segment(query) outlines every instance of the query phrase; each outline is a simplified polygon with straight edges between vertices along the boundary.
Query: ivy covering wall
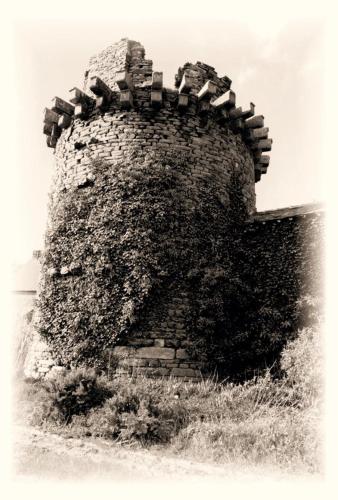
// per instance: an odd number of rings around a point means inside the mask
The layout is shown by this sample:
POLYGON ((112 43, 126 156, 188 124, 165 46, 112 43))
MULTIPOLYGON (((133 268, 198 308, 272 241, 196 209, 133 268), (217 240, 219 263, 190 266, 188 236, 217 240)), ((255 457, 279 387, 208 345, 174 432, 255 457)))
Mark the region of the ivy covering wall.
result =
MULTIPOLYGON (((220 376, 243 379, 276 362, 279 352, 298 327, 301 316, 298 299, 301 291, 300 280, 303 267, 296 268, 304 256, 299 240, 307 235, 287 226, 284 231, 268 233, 271 228, 244 224, 247 216, 243 202, 239 175, 232 174, 227 197, 220 199, 207 179, 197 180, 193 188, 188 184, 189 160, 183 157, 154 157, 151 162, 138 162, 137 157, 130 156, 115 166, 103 161, 92 161, 92 180, 83 186, 62 191, 53 197, 47 234, 38 307, 40 311, 39 332, 50 346, 58 362, 63 365, 84 365, 105 367, 107 349, 130 338, 135 331, 147 336, 150 329, 146 319, 153 306, 157 308, 161 299, 166 300, 168 289, 184 290, 190 300, 185 323, 192 358, 202 360, 208 373, 217 368, 220 376), (290 268, 290 247, 299 254, 290 268), (273 244, 267 244, 268 234, 273 244)), ((303 263, 308 266, 309 254, 303 263)))

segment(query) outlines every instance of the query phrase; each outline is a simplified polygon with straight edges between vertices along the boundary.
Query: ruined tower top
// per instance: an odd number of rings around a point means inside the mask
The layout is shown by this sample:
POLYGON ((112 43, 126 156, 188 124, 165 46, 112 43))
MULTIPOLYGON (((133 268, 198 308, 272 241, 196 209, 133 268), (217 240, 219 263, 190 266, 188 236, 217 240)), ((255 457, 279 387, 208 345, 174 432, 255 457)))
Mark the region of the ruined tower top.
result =
POLYGON ((85 74, 84 91, 91 91, 90 86, 90 81, 92 77, 100 77, 113 91, 118 91, 119 87, 116 81, 116 75, 124 71, 132 74, 133 83, 135 87, 142 85, 146 80, 151 82, 152 74, 152 60, 145 60, 145 48, 138 42, 123 38, 117 43, 110 46, 96 55, 90 58, 88 69, 85 74))
POLYGON ((151 60, 145 58, 145 48, 138 42, 124 38, 91 58, 85 74, 83 90, 76 88, 71 89, 69 99, 70 103, 57 97, 53 99, 51 108, 44 111, 44 132, 47 136, 47 143, 49 147, 55 148, 62 131, 77 119, 91 120, 97 114, 117 112, 121 110, 142 113, 146 110, 151 110, 159 117, 161 112, 168 115, 168 111, 177 112, 188 120, 194 114, 199 116, 202 127, 209 129, 212 122, 218 126, 223 126, 225 131, 230 130, 242 139, 251 155, 254 163, 255 182, 259 181, 262 174, 266 173, 270 158, 263 153, 271 150, 272 139, 268 139, 268 128, 264 126, 264 118, 261 114, 254 116, 255 106, 252 102, 244 109, 236 105, 236 94, 231 88, 231 81, 227 76, 219 77, 213 67, 199 61, 194 64, 188 62, 179 68, 175 78, 175 90, 163 88, 163 72, 153 71, 151 60))

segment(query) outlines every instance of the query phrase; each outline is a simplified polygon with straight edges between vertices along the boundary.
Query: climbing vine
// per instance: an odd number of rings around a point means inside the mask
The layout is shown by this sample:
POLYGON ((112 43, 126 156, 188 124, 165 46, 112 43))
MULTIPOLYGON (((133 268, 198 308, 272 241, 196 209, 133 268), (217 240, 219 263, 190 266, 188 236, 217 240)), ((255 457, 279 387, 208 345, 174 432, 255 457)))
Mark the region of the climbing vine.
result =
POLYGON ((104 366, 106 349, 113 347, 119 339, 129 335, 136 329, 142 331, 142 313, 174 283, 178 287, 182 286, 189 296, 190 309, 185 320, 191 341, 191 355, 204 360, 209 370, 217 367, 224 376, 238 376, 248 369, 252 371, 270 362, 277 351, 285 342, 285 332, 292 329, 292 322, 281 328, 283 313, 276 308, 263 310, 255 280, 251 276, 242 239, 242 232, 245 210, 239 177, 234 175, 230 180, 228 199, 220 199, 208 178, 196 180, 191 184, 189 158, 173 154, 162 157, 156 154, 148 161, 142 161, 131 154, 120 163, 113 165, 104 161, 93 161, 91 166, 92 180, 82 187, 62 191, 53 197, 44 253, 42 279, 39 297, 39 331, 52 348, 56 359, 63 364, 104 366), (259 307, 261 315, 258 321, 257 314, 259 307))

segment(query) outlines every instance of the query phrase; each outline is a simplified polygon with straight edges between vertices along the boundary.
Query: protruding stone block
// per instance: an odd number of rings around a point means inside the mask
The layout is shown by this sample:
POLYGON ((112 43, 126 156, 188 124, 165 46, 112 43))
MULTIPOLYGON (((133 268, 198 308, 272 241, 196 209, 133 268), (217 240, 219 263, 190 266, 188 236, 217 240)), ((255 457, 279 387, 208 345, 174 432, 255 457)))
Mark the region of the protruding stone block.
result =
POLYGON ((82 118, 86 116, 88 109, 87 105, 80 103, 82 104, 78 104, 75 106, 74 115, 75 118, 82 118))
POLYGON ((51 137, 59 138, 61 134, 61 130, 58 126, 57 124, 53 123, 52 126, 51 137))
POLYGON ((136 357, 138 358, 155 359, 174 359, 175 355, 175 349, 171 348, 161 347, 143 347, 136 350, 136 357))
POLYGON ((230 90, 223 94, 212 102, 212 106, 213 106, 217 109, 223 109, 229 110, 235 106, 236 102, 236 93, 231 90, 230 90))
MULTIPOLYGON (((76 104, 84 104, 88 106, 93 104, 94 103, 94 99, 89 96, 81 90, 76 87, 75 87, 69 91, 70 93, 70 97, 69 99, 71 103, 76 104)), ((74 112, 75 114, 75 109, 74 112)))
POLYGON ((48 108, 45 108, 44 111, 44 122, 47 123, 53 123, 57 124, 60 116, 60 114, 48 108))
POLYGON ((228 115, 231 120, 235 120, 241 117, 243 112, 242 109, 242 107, 238 107, 238 108, 231 109, 228 114, 228 115))
POLYGON ((210 80, 209 79, 198 93, 197 96, 199 100, 205 99, 209 99, 214 95, 216 94, 217 90, 217 85, 212 81, 210 80))
POLYGON ((106 96, 97 96, 95 100, 95 109, 100 109, 109 104, 110 99, 107 99, 106 96))
POLYGON ((190 91, 192 87, 192 83, 191 78, 190 78, 184 73, 178 90, 179 94, 189 94, 190 91))
POLYGON ((54 97, 52 100, 53 105, 51 109, 56 112, 61 114, 65 114, 71 116, 72 116, 74 112, 74 106, 71 104, 58 97, 54 97))
POLYGON ((178 108, 183 110, 186 109, 189 103, 189 96, 186 94, 179 94, 178 97, 178 108))
POLYGON ((43 134, 50 136, 52 132, 53 124, 54 123, 48 122, 46 123, 44 123, 43 130, 43 134))
POLYGON ((269 128, 267 127, 261 127, 263 128, 247 129, 246 132, 246 138, 251 141, 253 141, 261 139, 266 139, 268 136, 269 128))
POLYGON ((153 72, 152 77, 152 89, 155 90, 161 90, 163 87, 163 72, 153 72))
POLYGON ((121 72, 117 72, 115 76, 115 79, 116 83, 121 91, 125 90, 129 90, 132 91, 133 89, 133 85, 131 76, 127 71, 123 71, 121 72))
POLYGON ((272 139, 264 139, 259 141, 254 145, 253 149, 257 149, 263 151, 263 152, 272 150, 271 149, 272 143, 273 142, 272 139))
POLYGON ((47 136, 47 146, 51 148, 55 148, 57 144, 57 139, 55 137, 47 136))
POLYGON ((253 134, 255 139, 266 139, 268 136, 269 128, 267 127, 264 127, 260 128, 252 129, 253 134))
POLYGON ((155 90, 151 91, 151 106, 154 108, 160 108, 162 105, 162 92, 161 90, 157 91, 158 90, 155 90))
POLYGON ((105 82, 98 77, 96 76, 92 76, 89 82, 89 87, 92 92, 97 96, 101 97, 104 96, 108 102, 109 99, 110 100, 112 95, 112 91, 109 86, 105 84, 105 82))
POLYGON ((262 115, 257 115, 259 116, 255 116, 245 121, 245 128, 259 128, 264 127, 264 116, 262 115))
POLYGON ((261 139, 267 139, 268 137, 269 128, 267 127, 261 127, 263 128, 247 129, 245 131, 245 140, 250 143, 252 143, 256 142, 261 139))
POLYGON ((255 182, 259 182, 261 178, 261 173, 259 169, 255 169, 255 182))
POLYGON ((58 122, 58 126, 62 129, 64 129, 70 126, 71 122, 71 117, 68 115, 61 115, 59 118, 58 122))
POLYGON ((243 111, 241 115, 241 118, 245 120, 246 119, 253 117, 255 112, 255 107, 254 103, 250 103, 250 107, 249 110, 243 111))
POLYGON ((267 166, 269 165, 270 160, 270 156, 266 155, 262 155, 259 160, 259 163, 258 164, 262 166, 262 165, 267 166))
POLYGON ((126 109, 130 109, 133 105, 133 96, 131 91, 129 90, 123 90, 125 91, 121 91, 120 98, 120 106, 126 109))

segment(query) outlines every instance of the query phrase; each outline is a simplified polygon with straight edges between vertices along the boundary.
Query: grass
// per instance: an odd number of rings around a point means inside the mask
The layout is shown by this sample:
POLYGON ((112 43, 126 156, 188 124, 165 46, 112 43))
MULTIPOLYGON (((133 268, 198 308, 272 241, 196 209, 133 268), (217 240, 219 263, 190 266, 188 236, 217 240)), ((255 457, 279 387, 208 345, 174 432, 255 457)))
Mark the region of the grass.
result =
POLYGON ((285 371, 285 378, 274 381, 268 371, 262 376, 242 384, 222 383, 207 379, 197 383, 182 382, 176 379, 150 379, 146 377, 110 379, 89 370, 75 370, 67 375, 48 382, 26 381, 21 387, 18 397, 21 403, 21 415, 29 424, 38 426, 47 430, 78 438, 98 437, 140 448, 159 447, 167 454, 215 464, 237 464, 241 466, 264 465, 275 466, 287 471, 321 472, 321 447, 319 430, 321 418, 321 352, 319 329, 307 328, 302 331, 297 339, 288 345, 282 356, 282 366, 285 371))

